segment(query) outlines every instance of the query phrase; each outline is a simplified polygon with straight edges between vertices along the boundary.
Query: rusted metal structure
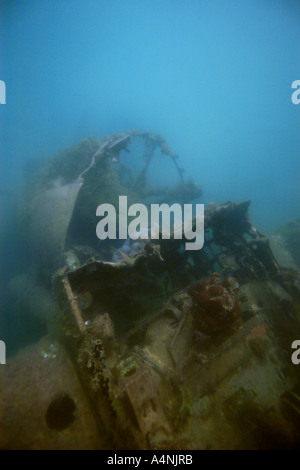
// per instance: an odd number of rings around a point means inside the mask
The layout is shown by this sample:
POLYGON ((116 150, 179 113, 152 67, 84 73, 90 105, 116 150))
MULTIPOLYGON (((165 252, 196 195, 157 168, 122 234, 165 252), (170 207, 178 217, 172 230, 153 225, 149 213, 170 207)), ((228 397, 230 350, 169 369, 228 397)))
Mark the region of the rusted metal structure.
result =
MULTIPOLYGON (((299 309, 300 295, 299 272, 279 266, 270 248, 268 239, 259 233, 249 219, 248 212, 250 201, 207 206, 205 214, 205 247, 198 251, 184 251, 185 239, 155 240, 156 245, 143 244, 137 254, 121 257, 119 262, 105 261, 93 256, 74 265, 62 263, 52 280, 53 291, 59 304, 55 336, 44 338, 41 342, 18 355, 0 378, 0 388, 5 391, 0 402, 0 448, 198 449, 295 448, 300 443, 299 420, 299 371, 290 361, 290 345, 300 324, 299 309), (12 392, 13 401, 6 407, 12 392), (25 391, 31 385, 31 394, 25 391)), ((160 138, 144 133, 146 158, 142 175, 133 184, 136 188, 143 177, 157 144, 177 163, 177 159, 160 138)), ((118 158, 119 151, 128 145, 130 136, 126 134, 107 141, 99 155, 106 158, 118 158)), ((88 168, 81 173, 81 179, 96 165, 97 150, 88 168)))

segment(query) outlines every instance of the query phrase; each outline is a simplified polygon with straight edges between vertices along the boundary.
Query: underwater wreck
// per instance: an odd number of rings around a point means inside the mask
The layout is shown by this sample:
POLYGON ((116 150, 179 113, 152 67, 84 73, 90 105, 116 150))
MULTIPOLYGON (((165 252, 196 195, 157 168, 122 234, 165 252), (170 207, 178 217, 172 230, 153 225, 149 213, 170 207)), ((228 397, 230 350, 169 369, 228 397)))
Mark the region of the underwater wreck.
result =
POLYGON ((189 202, 201 198, 202 190, 191 180, 186 180, 177 155, 170 150, 163 137, 146 132, 132 131, 99 140, 89 139, 53 158, 27 189, 21 209, 27 228, 26 241, 32 262, 27 271, 11 281, 12 292, 30 306, 34 315, 44 314, 50 333, 11 358, 0 378, 0 448, 7 449, 249 449, 298 448, 300 441, 300 367, 291 362, 291 345, 300 329, 300 277, 298 269, 281 266, 270 247, 269 240, 254 227, 248 216, 250 201, 207 205, 205 212, 205 240, 203 250, 188 251, 184 249, 185 240, 176 238, 119 243, 110 240, 100 243, 95 234, 96 222, 95 209, 100 202, 116 203, 119 194, 126 194, 130 202, 189 202), (148 169, 157 157, 157 153, 169 159, 178 175, 179 182, 171 187, 155 187, 147 178, 148 169), (122 157, 129 152, 132 142, 138 142, 142 165, 135 175, 122 157))

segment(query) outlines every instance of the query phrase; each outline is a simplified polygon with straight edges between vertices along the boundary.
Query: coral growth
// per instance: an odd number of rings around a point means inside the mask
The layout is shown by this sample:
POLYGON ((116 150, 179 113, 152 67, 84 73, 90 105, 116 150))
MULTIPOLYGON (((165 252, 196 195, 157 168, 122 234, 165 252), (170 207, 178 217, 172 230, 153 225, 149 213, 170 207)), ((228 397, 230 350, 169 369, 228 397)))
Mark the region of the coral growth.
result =
POLYGON ((217 336, 220 334, 229 333, 241 324, 241 307, 231 287, 230 277, 221 282, 218 273, 213 273, 210 278, 204 281, 194 283, 189 286, 188 291, 193 300, 192 311, 196 330, 200 331, 210 336, 217 336))
POLYGON ((252 330, 250 335, 247 337, 248 345, 253 353, 258 359, 263 360, 267 358, 270 352, 270 341, 268 337, 268 328, 264 325, 259 325, 252 330))

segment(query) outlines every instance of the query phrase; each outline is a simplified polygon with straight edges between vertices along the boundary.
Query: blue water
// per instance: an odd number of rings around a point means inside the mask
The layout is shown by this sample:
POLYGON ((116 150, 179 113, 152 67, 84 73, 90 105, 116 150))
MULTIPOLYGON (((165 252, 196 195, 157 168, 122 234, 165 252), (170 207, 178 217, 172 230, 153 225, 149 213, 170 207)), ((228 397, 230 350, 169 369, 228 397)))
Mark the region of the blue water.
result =
POLYGON ((300 137, 300 106, 291 104, 292 82, 300 78, 300 1, 234 0, 91 0, 0 1, 1 14, 0 79, 6 82, 7 104, 0 106, 1 132, 1 158, 0 189, 9 194, 0 194, 1 232, 2 290, 9 271, 15 272, 22 268, 22 233, 14 232, 14 197, 18 193, 26 162, 37 159, 42 162, 56 152, 90 135, 100 138, 104 135, 136 128, 163 134, 171 147, 180 157, 182 166, 204 190, 203 203, 252 200, 251 218, 260 231, 269 234, 282 223, 299 217, 300 137))

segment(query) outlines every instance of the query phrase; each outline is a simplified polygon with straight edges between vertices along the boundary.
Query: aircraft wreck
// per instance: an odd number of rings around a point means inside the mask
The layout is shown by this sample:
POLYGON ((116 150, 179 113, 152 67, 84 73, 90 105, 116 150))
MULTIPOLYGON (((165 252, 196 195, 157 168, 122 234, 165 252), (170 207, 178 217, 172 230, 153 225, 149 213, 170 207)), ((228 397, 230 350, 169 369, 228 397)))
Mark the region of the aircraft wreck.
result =
POLYGON ((172 152, 162 137, 144 132, 133 131, 99 140, 90 139, 54 158, 28 191, 21 210, 27 216, 27 242, 32 251, 32 264, 25 284, 20 279, 11 283, 14 294, 28 302, 28 278, 32 276, 30 302, 33 311, 39 309, 39 302, 33 302, 34 295, 41 298, 41 289, 51 297, 52 313, 48 318, 49 334, 11 359, 0 379, 1 395, 0 448, 66 449, 247 449, 298 448, 300 440, 300 369, 291 362, 291 346, 300 327, 300 275, 296 268, 281 267, 268 240, 253 226, 248 214, 250 201, 207 205, 205 212, 205 241, 202 250, 188 251, 184 249, 185 239, 142 240, 99 243, 95 234, 95 207, 102 202, 115 203, 120 194, 126 194, 129 201, 149 204, 153 201, 186 203, 201 197, 202 191, 192 180, 186 180, 177 155, 172 152), (178 177, 178 182, 171 187, 154 187, 146 174, 158 153, 169 159, 178 177), (136 175, 122 160, 134 141, 139 141, 142 165, 136 175))

